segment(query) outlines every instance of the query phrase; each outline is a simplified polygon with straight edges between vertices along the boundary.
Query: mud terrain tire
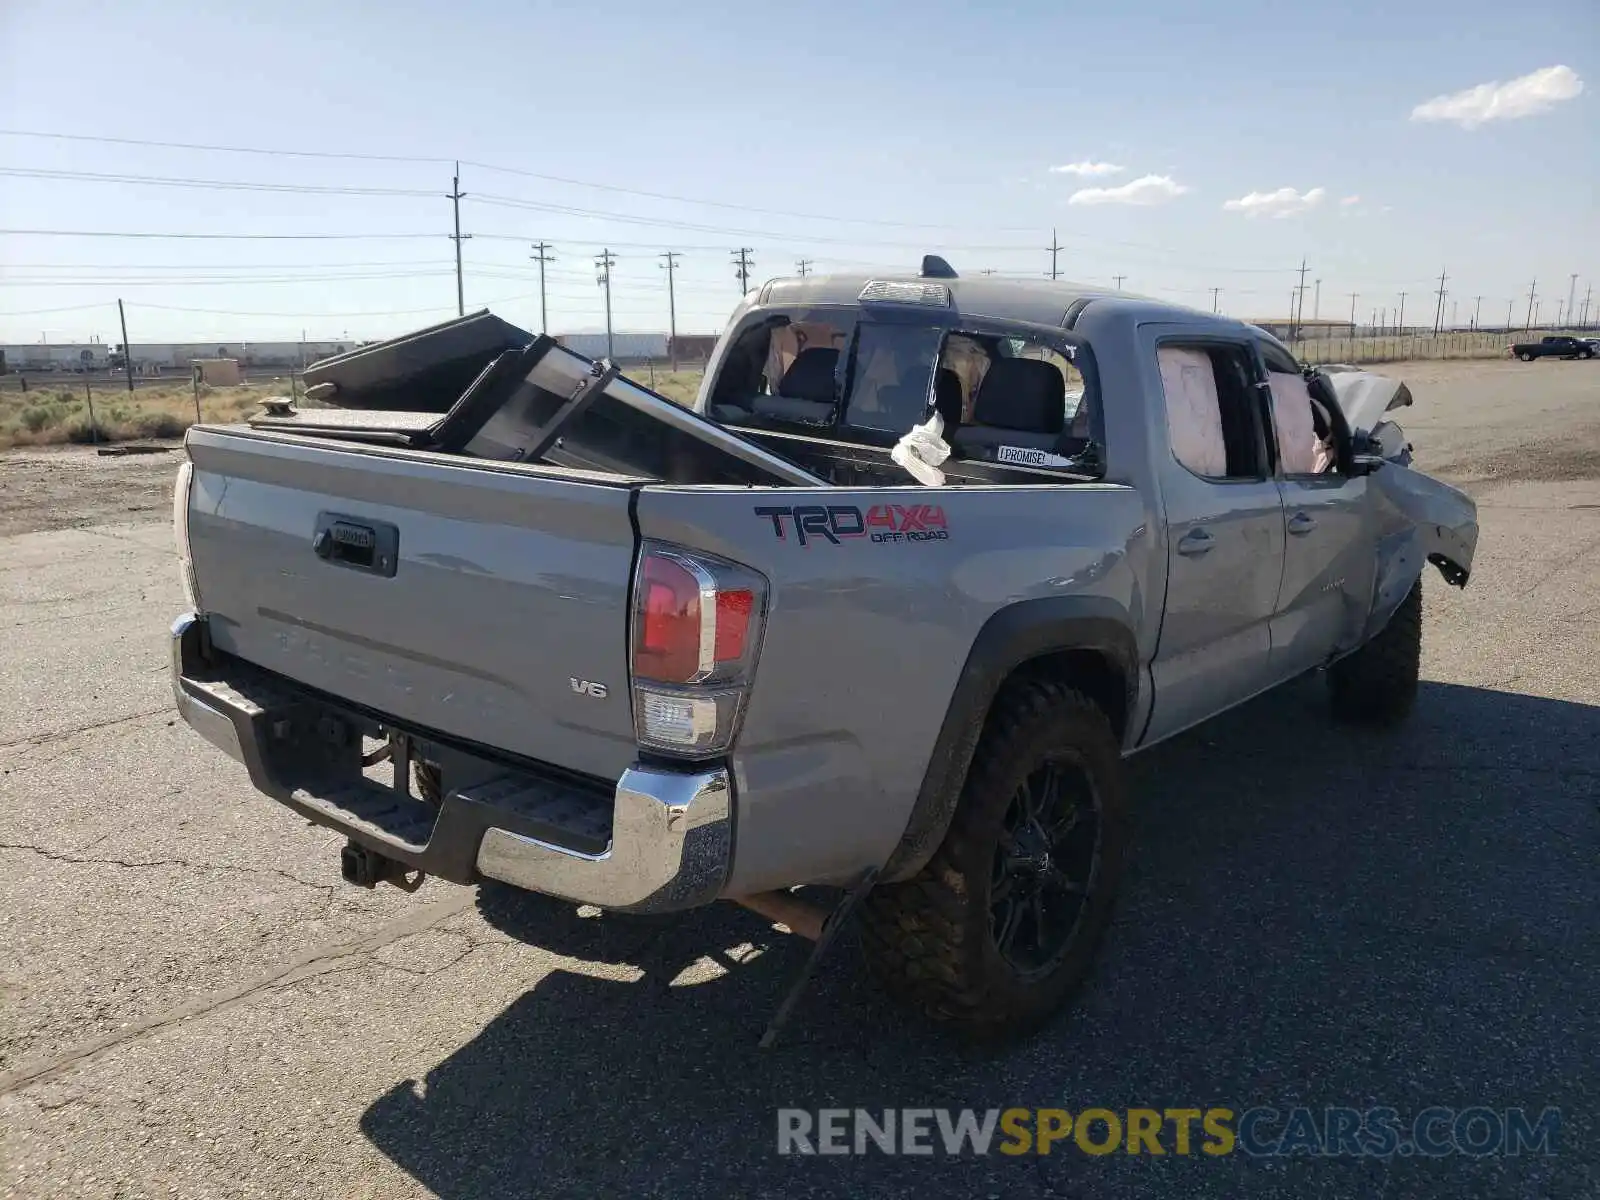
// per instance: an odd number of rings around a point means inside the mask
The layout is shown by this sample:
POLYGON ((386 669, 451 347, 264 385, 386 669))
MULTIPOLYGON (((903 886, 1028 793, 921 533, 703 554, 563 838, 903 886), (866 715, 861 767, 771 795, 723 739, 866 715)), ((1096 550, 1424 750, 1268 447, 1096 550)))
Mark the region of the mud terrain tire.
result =
POLYGON ((1381 727, 1395 726, 1408 716, 1414 704, 1419 686, 1422 627, 1422 583, 1419 577, 1383 630, 1359 650, 1333 664, 1327 672, 1333 714, 1338 721, 1381 727))
POLYGON ((1058 682, 1029 681, 1006 688, 987 719, 945 840, 922 870, 908 881, 878 887, 865 902, 861 926, 869 964, 889 993, 973 1040, 992 1041, 1028 1032, 1057 1012, 1085 979, 1110 914, 1125 850, 1126 784, 1118 741, 1103 711, 1090 699, 1058 682))

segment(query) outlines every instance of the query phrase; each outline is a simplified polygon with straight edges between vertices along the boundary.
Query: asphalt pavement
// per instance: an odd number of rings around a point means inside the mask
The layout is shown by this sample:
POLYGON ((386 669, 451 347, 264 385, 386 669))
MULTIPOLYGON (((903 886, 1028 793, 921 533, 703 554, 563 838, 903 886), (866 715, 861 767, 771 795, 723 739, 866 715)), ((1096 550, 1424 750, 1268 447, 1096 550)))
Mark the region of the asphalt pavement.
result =
POLYGON ((1407 424, 1420 455, 1474 492, 1484 529, 1466 592, 1428 580, 1422 693, 1411 723, 1394 735, 1352 732, 1329 723, 1319 680, 1305 680, 1133 760, 1137 802, 1131 866, 1100 964, 1080 1001, 1030 1043, 1001 1052, 966 1051, 880 997, 849 939, 823 966, 776 1049, 755 1042, 809 948, 732 905, 666 920, 603 916, 497 887, 362 891, 339 883, 336 838, 252 793, 240 769, 174 721, 166 675, 166 624, 182 606, 168 528, 155 511, 118 523, 113 504, 62 530, 47 520, 0 538, 0 1185, 5 1196, 382 1197, 663 1196, 1594 1197, 1600 1189, 1600 363, 1465 366, 1423 380, 1407 424), (1354 1158, 1085 1154, 1064 1142, 1050 1156, 779 1156, 778 1108, 1229 1108, 1560 1109, 1554 1155, 1354 1158))

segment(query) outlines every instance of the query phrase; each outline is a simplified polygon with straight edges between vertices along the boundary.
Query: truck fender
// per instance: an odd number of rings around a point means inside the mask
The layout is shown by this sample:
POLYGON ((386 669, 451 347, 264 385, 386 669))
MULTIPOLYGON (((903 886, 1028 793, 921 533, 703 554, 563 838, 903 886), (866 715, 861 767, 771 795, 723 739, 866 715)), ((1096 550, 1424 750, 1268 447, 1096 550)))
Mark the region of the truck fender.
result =
POLYGON ((1474 502, 1466 494, 1435 479, 1403 467, 1385 466, 1370 477, 1391 531, 1377 538, 1373 596, 1368 618, 1357 645, 1364 644, 1385 627, 1428 563, 1432 563, 1450 585, 1464 588, 1470 576, 1479 529, 1474 502))
POLYGON ((1030 661, 1063 652, 1088 650, 1109 663, 1119 694, 1098 698, 1120 706, 1108 714, 1114 725, 1125 724, 1135 711, 1138 674, 1137 643, 1128 611, 1112 599, 1095 596, 1063 596, 1020 601, 994 612, 986 621, 972 645, 955 688, 905 831, 879 876, 884 883, 909 879, 926 864, 942 841, 954 813, 975 750, 994 699, 1010 676, 1030 661))

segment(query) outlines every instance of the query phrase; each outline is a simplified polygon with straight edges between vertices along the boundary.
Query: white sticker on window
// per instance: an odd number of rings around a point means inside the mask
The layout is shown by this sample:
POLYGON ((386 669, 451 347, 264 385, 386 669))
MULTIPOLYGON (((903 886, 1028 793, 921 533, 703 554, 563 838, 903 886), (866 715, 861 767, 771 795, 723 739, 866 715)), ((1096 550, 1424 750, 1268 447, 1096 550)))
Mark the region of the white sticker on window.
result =
POLYGON ((998 462, 1041 467, 1064 467, 1072 465, 1070 459, 1060 455, 1032 448, 1001 446, 997 448, 996 458, 998 462))

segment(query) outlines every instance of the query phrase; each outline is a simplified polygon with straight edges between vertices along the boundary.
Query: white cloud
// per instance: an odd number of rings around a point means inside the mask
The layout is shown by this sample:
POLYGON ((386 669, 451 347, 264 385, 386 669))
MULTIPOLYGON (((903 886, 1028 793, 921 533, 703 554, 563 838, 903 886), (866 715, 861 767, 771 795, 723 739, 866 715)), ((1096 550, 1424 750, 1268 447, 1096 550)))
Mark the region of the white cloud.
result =
POLYGON ((1118 174, 1126 170, 1124 166, 1107 162, 1098 162, 1090 160, 1049 167, 1050 172, 1056 174, 1067 174, 1082 177, 1101 177, 1118 174))
POLYGON ((1140 206, 1152 206, 1167 202, 1189 191, 1187 186, 1179 184, 1167 176, 1147 175, 1123 185, 1082 189, 1073 193, 1067 203, 1074 205, 1118 204, 1140 206))
POLYGON ((1342 207, 1349 207, 1358 204, 1361 200, 1360 194, 1355 194, 1349 196, 1343 197, 1339 202, 1342 207))
POLYGON ((1223 206, 1225 210, 1241 212, 1250 217, 1261 216, 1284 218, 1307 211, 1321 203, 1326 193, 1323 187, 1312 188, 1303 193, 1296 192, 1294 188, 1286 186, 1272 192, 1252 192, 1240 198, 1226 201, 1223 206))
POLYGON ((1584 84, 1575 71, 1563 64, 1538 70, 1507 82, 1493 81, 1454 93, 1437 96, 1416 106, 1410 114, 1413 121, 1454 121, 1469 130, 1489 121, 1521 118, 1544 112, 1558 103, 1573 99, 1583 91, 1584 84))

